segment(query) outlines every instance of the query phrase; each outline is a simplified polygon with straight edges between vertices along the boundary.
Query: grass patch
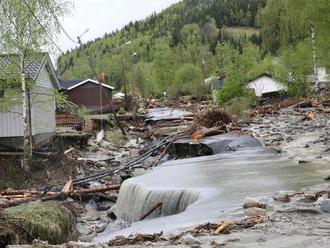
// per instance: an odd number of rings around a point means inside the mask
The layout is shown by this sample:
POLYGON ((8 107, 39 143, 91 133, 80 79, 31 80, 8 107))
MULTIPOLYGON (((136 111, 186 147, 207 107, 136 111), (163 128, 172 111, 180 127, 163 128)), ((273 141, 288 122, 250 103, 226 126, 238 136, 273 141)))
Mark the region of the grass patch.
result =
POLYGON ((35 239, 47 241, 51 244, 60 244, 68 241, 73 238, 76 233, 75 222, 75 217, 72 211, 57 202, 35 202, 37 203, 25 204, 3 210, 0 214, 0 247, 5 247, 10 244, 29 244, 35 239))

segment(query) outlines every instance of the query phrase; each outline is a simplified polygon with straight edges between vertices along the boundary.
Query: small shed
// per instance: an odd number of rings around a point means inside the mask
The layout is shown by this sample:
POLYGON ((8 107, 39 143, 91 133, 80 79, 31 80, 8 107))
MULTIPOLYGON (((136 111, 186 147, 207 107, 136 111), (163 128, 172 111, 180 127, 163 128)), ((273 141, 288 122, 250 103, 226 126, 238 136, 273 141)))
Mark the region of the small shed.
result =
POLYGON ((60 80, 60 90, 66 93, 69 101, 76 105, 80 107, 86 107, 89 112, 101 112, 101 106, 104 112, 111 112, 111 104, 114 87, 97 81, 92 79, 86 79, 84 80, 60 80))
MULTIPOLYGON (((24 69, 27 81, 31 83, 28 95, 31 113, 30 117, 31 121, 33 140, 34 144, 39 144, 47 140, 52 137, 56 130, 55 113, 56 106, 55 101, 54 90, 59 87, 59 82, 49 55, 46 53, 38 53, 26 59, 24 69)), ((22 147, 24 131, 23 127, 22 108, 22 100, 20 92, 20 85, 18 84, 14 86, 1 89, 0 100, 4 103, 8 103, 6 107, 2 107, 0 111, 0 148, 5 146, 21 148, 22 147)), ((0 56, 0 80, 14 80, 19 74, 19 68, 15 65, 19 60, 18 55, 10 55, 4 54, 0 56)))
POLYGON ((260 97, 264 97, 272 95, 277 94, 283 91, 287 91, 287 86, 279 82, 272 78, 273 77, 269 74, 263 74, 248 83, 247 88, 252 90, 254 91, 256 96, 260 97))

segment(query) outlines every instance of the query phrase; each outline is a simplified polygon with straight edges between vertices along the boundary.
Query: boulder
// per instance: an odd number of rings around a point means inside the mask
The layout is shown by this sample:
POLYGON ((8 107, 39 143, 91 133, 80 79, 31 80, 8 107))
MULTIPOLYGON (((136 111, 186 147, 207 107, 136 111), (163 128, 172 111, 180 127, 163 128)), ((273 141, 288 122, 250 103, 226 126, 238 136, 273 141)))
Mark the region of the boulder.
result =
POLYGON ((255 207, 256 208, 266 209, 267 207, 267 205, 263 203, 262 203, 258 200, 257 199, 248 197, 244 200, 243 207, 244 209, 253 208, 255 207))
POLYGON ((262 216, 266 216, 266 210, 262 208, 252 207, 244 210, 244 214, 249 217, 262 216))
POLYGON ((321 197, 317 202, 317 204, 319 208, 322 212, 329 213, 330 213, 330 199, 325 198, 321 197))
POLYGON ((180 242, 181 242, 186 245, 200 245, 201 243, 202 242, 198 239, 194 237, 190 234, 187 234, 185 235, 180 238, 180 242))
POLYGON ((274 200, 276 201, 283 202, 285 203, 290 202, 290 197, 287 192, 283 191, 279 191, 275 193, 273 197, 274 200))

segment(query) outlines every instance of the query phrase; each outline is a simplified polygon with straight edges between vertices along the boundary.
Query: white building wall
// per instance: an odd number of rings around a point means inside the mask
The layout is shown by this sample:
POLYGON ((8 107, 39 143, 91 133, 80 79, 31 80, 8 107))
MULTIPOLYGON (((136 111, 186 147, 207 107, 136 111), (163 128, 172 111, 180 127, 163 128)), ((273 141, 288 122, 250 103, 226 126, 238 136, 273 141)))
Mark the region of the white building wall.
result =
POLYGON ((54 133, 56 128, 56 124, 55 115, 56 107, 54 95, 54 87, 48 73, 44 65, 36 81, 36 85, 31 92, 31 103, 32 123, 32 127, 33 135, 39 134, 54 133))
POLYGON ((274 80, 273 78, 265 76, 263 76, 249 83, 247 87, 254 90, 256 95, 256 96, 261 97, 263 94, 267 93, 276 92, 283 90, 287 90, 287 87, 284 85, 274 80))
MULTIPOLYGON (((45 66, 43 67, 36 81, 36 84, 31 91, 31 96, 30 94, 31 102, 32 126, 33 135, 40 134, 54 133, 56 128, 55 112, 56 108, 55 100, 53 94, 54 87, 51 81, 48 73, 45 66)), ((22 137, 24 133, 23 129, 22 110, 22 106, 18 99, 14 105, 10 108, 8 112, 0 112, 0 138, 5 137, 22 137)))
POLYGON ((22 110, 22 106, 18 104, 16 104, 10 108, 9 111, 4 113, 0 112, 0 137, 18 137, 23 136, 23 129, 22 110))

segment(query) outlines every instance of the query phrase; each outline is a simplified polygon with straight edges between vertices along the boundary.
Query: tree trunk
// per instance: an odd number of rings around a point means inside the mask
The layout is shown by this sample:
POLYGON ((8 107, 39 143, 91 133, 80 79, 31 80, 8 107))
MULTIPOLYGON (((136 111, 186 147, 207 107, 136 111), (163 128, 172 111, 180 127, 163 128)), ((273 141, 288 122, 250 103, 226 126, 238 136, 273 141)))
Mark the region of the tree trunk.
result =
POLYGON ((314 91, 317 95, 319 93, 320 89, 320 84, 318 76, 318 71, 317 58, 316 49, 317 51, 316 38, 314 22, 312 20, 311 22, 311 35, 312 45, 313 63, 313 71, 314 87, 314 91))
POLYGON ((29 130, 28 109, 28 102, 27 89, 25 77, 24 66, 24 56, 22 53, 20 59, 21 79, 22 99, 22 109, 23 129, 23 150, 24 154, 22 162, 22 166, 25 171, 29 171, 29 159, 30 155, 29 136, 29 130))

